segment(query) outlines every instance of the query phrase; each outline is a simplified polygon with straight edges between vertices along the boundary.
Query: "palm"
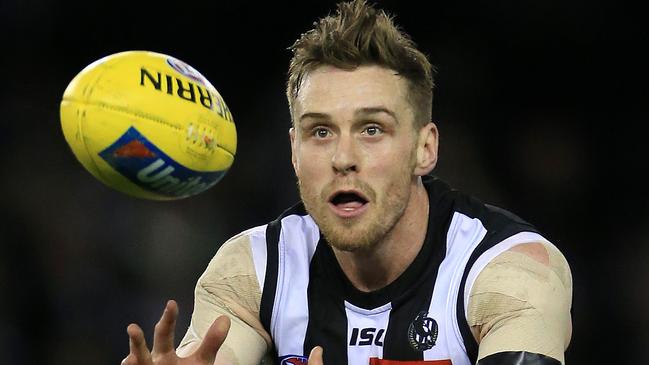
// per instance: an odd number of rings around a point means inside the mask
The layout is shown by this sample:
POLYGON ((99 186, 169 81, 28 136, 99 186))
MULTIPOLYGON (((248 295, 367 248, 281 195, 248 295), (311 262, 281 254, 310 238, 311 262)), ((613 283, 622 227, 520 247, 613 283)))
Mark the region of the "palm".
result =
POLYGON ((122 365, 212 365, 219 349, 226 337, 230 326, 230 320, 225 316, 218 317, 209 329, 200 345, 193 354, 185 358, 178 357, 174 349, 174 332, 178 311, 176 301, 169 301, 159 321, 155 327, 153 349, 150 353, 146 343, 143 332, 137 324, 130 324, 127 329, 129 340, 130 354, 122 361, 122 365))
MULTIPOLYGON (((213 365, 217 352, 225 340, 230 328, 230 319, 226 316, 221 316, 213 322, 199 346, 190 356, 182 358, 177 355, 174 348, 174 331, 178 314, 178 308, 176 302, 172 300, 167 303, 165 310, 155 327, 153 349, 149 351, 141 328, 136 324, 129 325, 127 329, 129 340, 130 354, 122 361, 121 365, 213 365)), ((321 347, 317 346, 311 352, 307 365, 323 365, 322 355, 323 351, 321 347)))

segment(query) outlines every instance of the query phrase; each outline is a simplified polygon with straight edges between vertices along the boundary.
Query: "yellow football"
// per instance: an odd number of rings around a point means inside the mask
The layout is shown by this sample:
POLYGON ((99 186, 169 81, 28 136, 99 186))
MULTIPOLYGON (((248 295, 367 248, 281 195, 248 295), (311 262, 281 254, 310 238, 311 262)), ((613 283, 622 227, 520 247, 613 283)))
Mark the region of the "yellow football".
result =
POLYGON ((67 85, 60 107, 60 117, 64 137, 76 157, 89 172, 103 183, 121 192, 137 197, 156 200, 168 200, 184 198, 204 191, 218 182, 232 165, 237 148, 237 134, 232 116, 222 97, 206 78, 191 66, 171 56, 147 51, 128 51, 107 56, 87 66, 67 85))

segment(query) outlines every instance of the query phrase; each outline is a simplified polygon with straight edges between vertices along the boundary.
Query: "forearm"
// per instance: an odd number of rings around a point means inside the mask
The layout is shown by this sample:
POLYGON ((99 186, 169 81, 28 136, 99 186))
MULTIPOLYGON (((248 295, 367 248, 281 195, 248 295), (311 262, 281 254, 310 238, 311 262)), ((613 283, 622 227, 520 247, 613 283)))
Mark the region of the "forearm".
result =
POLYGON ((230 313, 226 310, 219 308, 212 308, 209 315, 201 316, 206 312, 198 313, 195 312, 187 332, 181 342, 176 351, 179 357, 186 357, 192 354, 200 344, 204 334, 202 330, 204 323, 212 323, 214 319, 221 315, 227 315, 231 320, 231 326, 225 341, 216 356, 215 364, 219 364, 258 365, 268 350, 268 345, 262 336, 255 330, 238 318, 230 313))
POLYGON ((261 298, 261 293, 252 262, 248 238, 244 235, 239 235, 229 241, 221 247, 197 283, 195 290, 195 302, 190 326, 177 350, 178 356, 186 356, 192 353, 201 342, 208 329, 216 318, 223 315, 228 316, 231 320, 231 327, 229 333, 216 358, 217 364, 257 365, 272 346, 272 342, 270 336, 264 328, 259 318, 259 306, 261 298))

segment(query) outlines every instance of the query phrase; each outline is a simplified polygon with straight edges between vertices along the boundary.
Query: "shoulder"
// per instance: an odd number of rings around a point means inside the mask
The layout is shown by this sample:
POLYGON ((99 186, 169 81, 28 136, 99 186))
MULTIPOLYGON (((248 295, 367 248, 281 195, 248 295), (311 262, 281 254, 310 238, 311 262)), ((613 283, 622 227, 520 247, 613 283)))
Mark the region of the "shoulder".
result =
POLYGON ((216 253, 210 261, 204 273, 199 279, 199 284, 213 282, 231 277, 244 276, 255 276, 253 247, 262 245, 265 246, 265 237, 266 225, 252 228, 242 232, 234 236, 229 239, 219 247, 216 253))
MULTIPOLYGON (((502 255, 509 255, 514 257, 513 261, 521 261, 521 266, 525 266, 524 262, 531 260, 546 268, 558 278, 564 287, 571 288, 572 286, 571 274, 569 265, 565 257, 557 247, 547 242, 530 242, 515 245, 502 255), (518 256, 518 260, 515 259, 518 256)), ((508 261, 504 257, 499 260, 508 261)))
POLYGON ((535 241, 517 244, 512 246, 489 261, 479 273, 471 289, 470 300, 493 298, 493 295, 484 297, 485 293, 503 295, 524 302, 539 300, 543 302, 552 300, 547 294, 560 294, 564 296, 571 295, 572 289, 572 279, 569 265, 563 254, 553 245, 546 241, 535 241))
POLYGON ((215 257, 227 257, 233 254, 244 254, 249 255, 252 246, 261 242, 265 243, 266 235, 267 225, 262 225, 244 231, 230 238, 221 245, 216 254, 215 257))
POLYGON ((240 233, 234 236, 221 245, 196 283, 194 311, 189 329, 183 341, 183 347, 191 342, 198 342, 205 334, 215 318, 221 315, 228 315, 232 321, 228 337, 223 348, 235 349, 240 347, 242 343, 247 343, 246 354, 233 354, 240 358, 261 357, 266 349, 263 339, 269 347, 271 343, 270 337, 259 320, 259 311, 261 299, 261 286, 258 279, 259 273, 255 266, 254 251, 254 243, 264 239, 265 226, 259 226, 240 233))
POLYGON ((512 212, 494 205, 488 204, 470 194, 454 189, 440 179, 433 177, 426 177, 423 181, 428 191, 431 207, 431 220, 441 227, 446 227, 451 240, 458 234, 467 234, 484 232, 486 239, 482 242, 480 250, 484 250, 515 234, 522 232, 531 232, 538 233, 537 229, 531 224, 512 212))
POLYGON ((568 344, 572 332, 570 313, 572 294, 572 281, 569 265, 563 254, 548 241, 535 241, 514 245, 491 260, 481 271, 476 279, 469 296, 467 308, 467 318, 473 333, 480 345, 480 357, 500 351, 526 351, 544 354, 563 361, 563 352, 568 344))
POLYGON ((278 244, 290 242, 289 249, 301 249, 304 243, 316 243, 319 236, 319 229, 313 220, 306 212, 302 204, 299 203, 284 211, 279 217, 269 223, 251 228, 233 236, 221 245, 211 260, 206 270, 199 280, 199 284, 236 276, 257 276, 259 287, 263 287, 264 274, 268 265, 274 265, 277 260, 278 244))
POLYGON ((516 282, 524 280, 542 290, 549 290, 554 285, 558 285, 568 291, 572 291, 572 279, 569 265, 565 257, 556 246, 547 241, 538 241, 516 244, 498 255, 489 262, 480 273, 474 285, 473 291, 479 290, 481 286, 487 285, 500 287, 499 291, 505 293, 512 290, 507 282, 498 282, 497 279, 504 275, 516 282))

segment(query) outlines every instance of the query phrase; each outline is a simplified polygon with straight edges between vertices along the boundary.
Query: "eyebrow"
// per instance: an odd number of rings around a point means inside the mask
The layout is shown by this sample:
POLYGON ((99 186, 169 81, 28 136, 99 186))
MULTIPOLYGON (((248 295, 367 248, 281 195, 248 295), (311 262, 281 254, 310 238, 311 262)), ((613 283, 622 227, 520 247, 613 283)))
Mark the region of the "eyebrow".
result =
MULTIPOLYGON (((399 121, 394 112, 386 108, 381 106, 376 107, 366 107, 358 109, 354 113, 356 117, 361 116, 375 114, 384 113, 389 115, 399 125, 399 121)), ((321 119, 327 120, 330 119, 330 115, 325 113, 313 112, 308 112, 299 117, 300 122, 306 118, 321 119)))
POLYGON ((326 119, 326 120, 330 119, 330 116, 329 115, 325 113, 309 112, 310 113, 306 113, 300 116, 299 120, 300 122, 305 119, 307 118, 320 119, 326 119))
POLYGON ((383 113, 387 114, 392 117, 397 124, 399 124, 399 121, 395 113, 391 110, 381 106, 376 106, 378 107, 367 107, 359 109, 355 112, 356 117, 357 116, 362 115, 367 115, 383 113))

